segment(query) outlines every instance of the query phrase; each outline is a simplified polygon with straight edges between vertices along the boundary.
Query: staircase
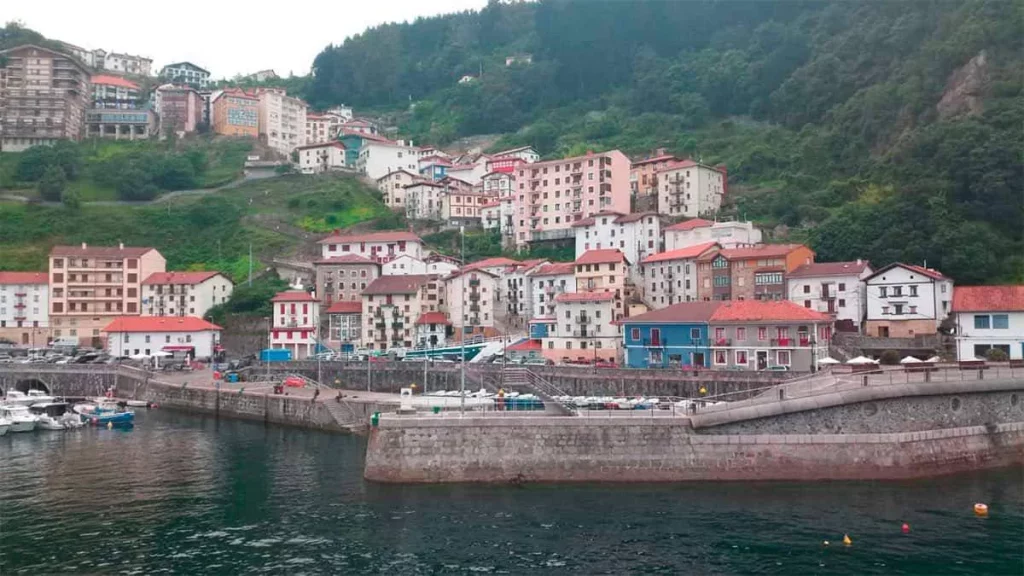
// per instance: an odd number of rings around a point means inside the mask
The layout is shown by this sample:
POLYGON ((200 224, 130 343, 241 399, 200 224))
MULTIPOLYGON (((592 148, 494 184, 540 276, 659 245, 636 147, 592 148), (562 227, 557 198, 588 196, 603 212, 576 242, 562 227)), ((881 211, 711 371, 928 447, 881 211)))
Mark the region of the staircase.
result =
POLYGON ((554 399, 558 396, 565 396, 564 392, 560 390, 552 384, 527 368, 523 367, 507 367, 504 371, 503 386, 507 388, 517 387, 527 389, 543 399, 546 406, 563 415, 576 415, 575 409, 554 399))

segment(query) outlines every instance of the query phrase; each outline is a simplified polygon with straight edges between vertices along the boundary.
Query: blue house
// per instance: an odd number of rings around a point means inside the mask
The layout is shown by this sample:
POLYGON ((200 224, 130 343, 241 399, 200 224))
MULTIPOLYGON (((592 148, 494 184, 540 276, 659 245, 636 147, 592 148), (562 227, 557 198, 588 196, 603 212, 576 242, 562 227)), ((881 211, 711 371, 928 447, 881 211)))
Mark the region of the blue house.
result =
POLYGON ((711 363, 711 349, 709 339, 709 322, 713 313, 723 303, 708 301, 681 303, 636 316, 624 318, 619 322, 622 326, 625 363, 631 368, 709 367, 711 363))
POLYGON ((420 168, 420 174, 424 177, 436 182, 444 178, 447 174, 448 164, 436 162, 425 165, 420 168))

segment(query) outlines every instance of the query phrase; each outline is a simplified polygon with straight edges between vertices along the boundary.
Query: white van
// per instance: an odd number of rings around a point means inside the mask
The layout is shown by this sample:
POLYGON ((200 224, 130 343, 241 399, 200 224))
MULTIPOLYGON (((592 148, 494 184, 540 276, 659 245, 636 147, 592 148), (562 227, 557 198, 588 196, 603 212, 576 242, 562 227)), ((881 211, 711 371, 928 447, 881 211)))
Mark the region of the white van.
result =
POLYGON ((50 345, 51 348, 75 348, 79 346, 79 341, 77 337, 61 337, 53 340, 50 345))

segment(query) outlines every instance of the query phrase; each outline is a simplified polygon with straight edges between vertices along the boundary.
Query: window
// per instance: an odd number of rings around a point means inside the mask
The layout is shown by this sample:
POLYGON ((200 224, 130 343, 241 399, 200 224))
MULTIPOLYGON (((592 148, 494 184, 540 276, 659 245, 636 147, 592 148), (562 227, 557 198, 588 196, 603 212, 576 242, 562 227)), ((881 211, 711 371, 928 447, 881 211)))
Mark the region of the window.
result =
POLYGON ((746 340, 746 328, 744 327, 738 327, 736 330, 736 339, 740 341, 746 340))
POLYGON ((640 329, 638 328, 632 328, 631 331, 631 339, 635 341, 639 340, 640 338, 640 329))
POLYGON ((699 328, 691 328, 690 332, 690 336, 691 340, 699 340, 701 335, 700 330, 699 328))
POLYGON ((903 304, 894 304, 893 307, 893 314, 896 315, 902 315, 903 313, 903 304))
POLYGON ((747 351, 743 350, 736 350, 735 353, 735 364, 741 366, 748 364, 747 351))
POLYGON ((725 329, 722 327, 716 327, 715 330, 715 337, 716 341, 724 340, 725 336, 725 329))
POLYGON ((1008 315, 1004 314, 996 314, 992 316, 992 329, 1008 329, 1008 315))
POLYGON ((803 293, 805 294, 809 294, 810 292, 810 286, 808 285, 804 285, 803 288, 803 293))
POLYGON ((880 288, 879 286, 879 291, 880 297, 884 298, 887 297, 887 287, 883 286, 881 286, 880 288))
POLYGON ((572 348, 572 343, 573 342, 570 341, 566 342, 566 348, 567 350, 571 350, 572 348))
POLYGON ((767 339, 767 328, 765 327, 758 327, 758 339, 759 341, 763 341, 767 339))
POLYGON ((808 309, 812 308, 811 307, 811 301, 809 300, 805 300, 804 303, 804 307, 808 309))
POLYGON ((714 354, 714 363, 717 365, 723 365, 727 364, 727 351, 723 350, 716 350, 714 354))
POLYGON ((790 366, 790 351, 786 350, 778 350, 777 353, 777 365, 782 366, 790 366))
POLYGON ((549 340, 547 343, 548 345, 548 349, 554 349, 554 341, 549 340))

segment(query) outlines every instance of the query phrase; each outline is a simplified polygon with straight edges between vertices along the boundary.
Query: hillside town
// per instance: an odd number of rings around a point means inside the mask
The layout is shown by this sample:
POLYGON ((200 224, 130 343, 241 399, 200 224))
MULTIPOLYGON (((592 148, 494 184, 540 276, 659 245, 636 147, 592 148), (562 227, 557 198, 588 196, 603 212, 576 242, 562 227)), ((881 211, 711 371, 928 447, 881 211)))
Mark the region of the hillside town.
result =
MULTIPOLYGON (((755 223, 718 217, 729 190, 728 167, 670 155, 663 148, 633 159, 618 150, 594 150, 568 158, 544 158, 529 146, 490 152, 456 152, 392 137, 396 132, 343 106, 317 111, 281 88, 232 86, 214 82, 209 71, 191 62, 168 63, 151 81, 151 59, 64 44, 64 51, 30 44, 4 50, 0 78, 0 151, 15 152, 61 140, 183 138, 200 131, 261 142, 277 161, 304 175, 341 172, 375 185, 385 206, 409 221, 454 230, 478 229, 496 231, 505 253, 523 255, 467 262, 429 247, 413 229, 367 232, 338 230, 319 239, 320 257, 285 274, 295 287, 274 297, 266 345, 298 360, 326 354, 402 354, 410 350, 442 350, 470 341, 505 340, 504 356, 512 361, 659 368, 815 371, 836 353, 836 335, 856 335, 881 341, 879 349, 907 347, 898 343, 952 335, 958 359, 991 358, 1021 359, 1024 352, 1024 286, 954 286, 954 280, 922 263, 819 262, 806 244, 769 242, 755 223), (537 247, 575 246, 573 262, 529 257, 537 247)), ((183 350, 194 358, 209 358, 219 349, 219 327, 202 319, 209 309, 230 299, 233 283, 221 273, 168 270, 157 246, 89 246, 53 246, 47 270, 0 273, 0 338, 25 346, 43 346, 59 340, 104 349, 119 356, 183 350)), ((273 83, 274 71, 260 71, 252 80, 273 83)))

